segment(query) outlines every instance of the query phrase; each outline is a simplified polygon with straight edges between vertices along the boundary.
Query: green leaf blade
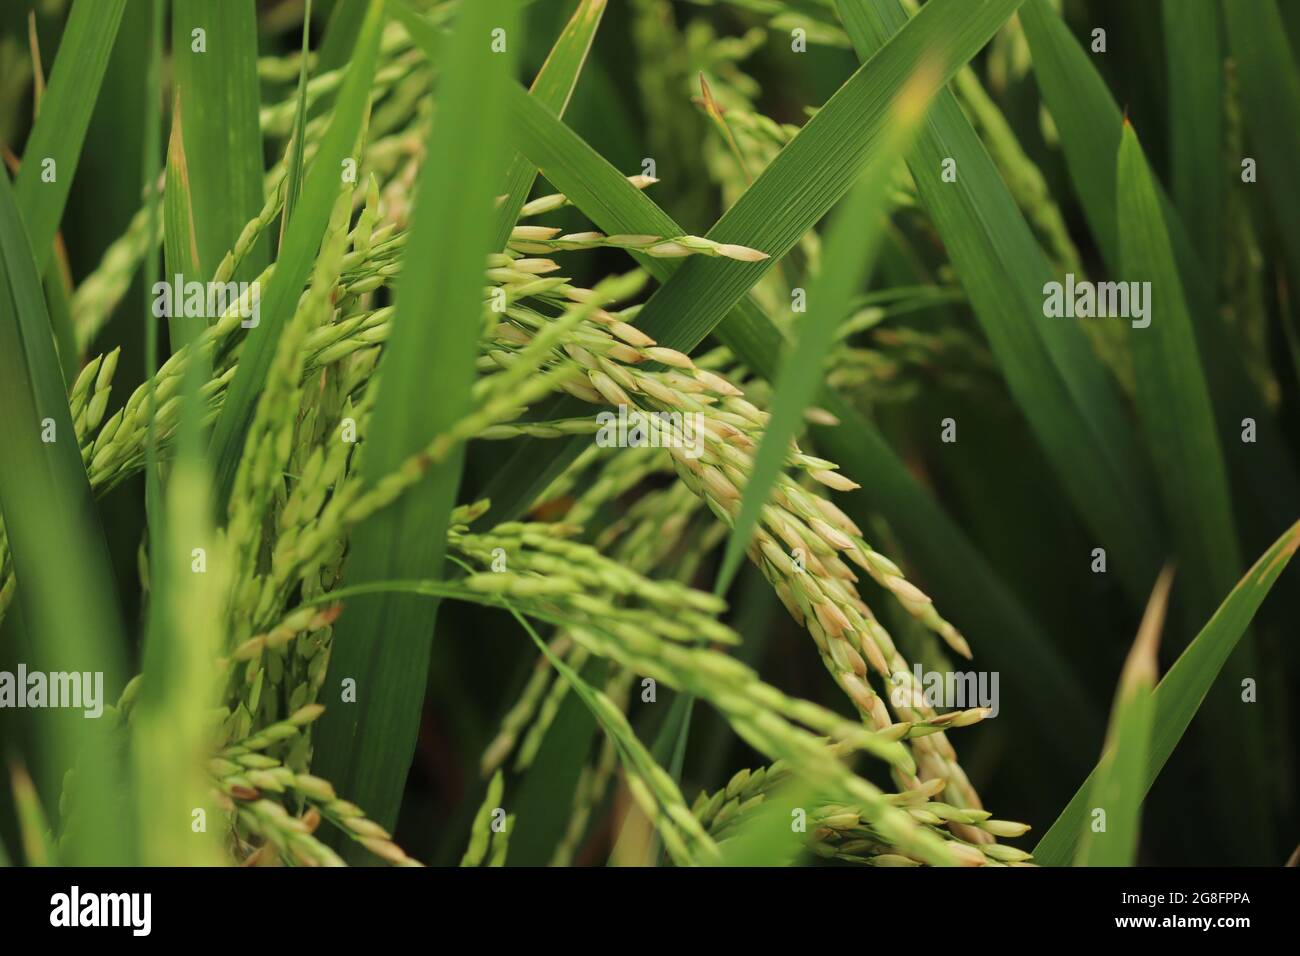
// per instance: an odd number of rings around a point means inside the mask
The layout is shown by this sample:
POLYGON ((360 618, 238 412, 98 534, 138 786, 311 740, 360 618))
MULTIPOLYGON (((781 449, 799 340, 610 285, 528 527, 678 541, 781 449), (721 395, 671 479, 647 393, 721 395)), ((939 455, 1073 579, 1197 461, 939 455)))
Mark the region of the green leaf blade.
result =
POLYGON ((1162 0, 1169 79, 1170 153, 1173 165, 1172 188, 1175 203, 1188 229, 1188 233, 1204 263, 1219 264, 1224 227, 1224 166, 1222 154, 1223 118, 1223 49, 1217 0, 1162 0))
MULTIPOLYGON (((14 187, 19 210, 32 244, 38 271, 53 285, 62 282, 57 265, 52 262, 53 244, 73 180, 91 118, 125 8, 125 0, 108 0, 102 3, 80 0, 71 10, 35 124, 29 136, 14 187)), ((51 294, 50 318, 66 385, 72 386, 81 358, 71 317, 51 294)))
MULTIPOLYGON (((18 585, 18 602, 37 649, 33 670, 103 673, 103 693, 115 697, 123 679, 125 631, 104 539, 81 458, 46 313, 36 260, 8 179, 0 175, 0 405, 0 443, 5 449, 5 464, 0 470, 0 505, 18 585)), ((52 795, 61 792, 64 771, 77 762, 87 784, 72 803, 82 839, 75 841, 69 864, 121 864, 134 858, 130 826, 123 826, 112 800, 103 795, 126 793, 119 757, 102 735, 104 727, 76 711, 42 712, 42 739, 49 744, 38 775, 42 791, 52 795)))
POLYGON ((798 338, 775 379, 770 413, 726 548, 714 593, 725 593, 738 569, 768 495, 784 463, 791 440, 795 438, 804 413, 822 387, 823 362, 844 316, 849 313, 851 301, 870 271, 882 236, 887 193, 896 162, 900 160, 924 113, 925 101, 905 88, 899 95, 898 120, 891 125, 886 144, 877 154, 857 187, 846 197, 828 233, 820 272, 807 297, 811 310, 798 324, 798 338))
POLYGON ((1300 186, 1294 173, 1300 142, 1300 73, 1276 3, 1271 0, 1247 3, 1242 0, 1224 0, 1223 10, 1229 44, 1238 68, 1241 105, 1253 151, 1257 154, 1258 179, 1266 194, 1279 232, 1291 282, 1300 285, 1300 186))
MULTIPOLYGON (((558 117, 563 116, 605 11, 607 0, 582 0, 550 52, 530 89, 530 94, 558 117)), ((498 210, 493 249, 503 248, 537 176, 537 168, 523 154, 515 154, 506 178, 506 197, 498 210)))
POLYGON ((722 320, 748 290, 793 247, 800 237, 816 224, 851 187, 872 155, 879 149, 891 102, 905 83, 925 64, 925 84, 916 95, 928 98, 944 85, 1015 11, 1023 0, 994 0, 976 5, 957 0, 934 0, 852 75, 763 171, 745 193, 706 234, 717 242, 745 244, 768 254, 770 259, 754 263, 699 257, 688 259, 650 300, 639 317, 640 327, 648 334, 677 348, 693 348, 722 320))
MULTIPOLYGON (((983 146, 951 92, 938 95, 908 166, 1018 405, 1079 512, 1110 553, 1130 594, 1144 595, 1160 562, 1159 529, 1150 517, 1152 496, 1137 439, 1125 416, 1116 391, 1076 322, 1044 316, 1044 287, 1056 276, 983 146), (944 182, 941 172, 945 160, 956 160, 956 182, 944 182)), ((868 4, 858 0, 839 0, 837 7, 861 57, 869 55, 907 19, 898 3, 868 4)))
MULTIPOLYGON (((1162 212, 1158 191, 1132 127, 1125 123, 1118 159, 1119 238, 1126 278, 1146 288, 1149 327, 1133 327, 1130 334, 1137 385, 1137 405, 1156 469, 1164 507, 1188 589, 1182 603, 1191 621, 1203 620, 1212 612, 1217 596, 1229 593, 1239 575, 1240 559, 1226 465, 1215 427, 1214 414, 1191 319, 1162 212)), ((1261 859, 1271 843, 1271 811, 1262 791, 1243 796, 1229 781, 1248 778, 1268 761, 1262 725, 1254 708, 1241 706, 1236 689, 1240 678, 1258 673, 1252 642, 1247 638, 1234 656, 1228 680, 1216 689, 1206 730, 1218 756, 1212 790, 1218 790, 1218 812, 1239 821, 1236 847, 1250 859, 1261 859), (1251 800, 1251 810, 1242 817, 1242 801, 1251 800)))
MULTIPOLYGON (((505 168, 505 86, 510 76, 510 55, 491 51, 491 29, 502 26, 511 37, 512 18, 489 4, 463 6, 447 51, 438 96, 438 118, 417 189, 417 209, 406 255, 426 267, 404 271, 397 290, 394 329, 379 369, 379 389, 361 474, 370 482, 382 479, 469 412, 482 310, 482 272, 492 233, 491 201, 505 168), (439 383, 439 401, 427 407, 410 399, 425 392, 431 379, 439 383)), ((355 602, 338 625, 325 687, 336 688, 345 676, 357 680, 358 704, 332 706, 321 720, 315 766, 384 826, 393 826, 415 744, 438 605, 405 594, 355 602)), ((441 576, 449 514, 456 501, 464 455, 461 445, 413 490, 360 527, 353 537, 347 576, 350 583, 441 576)))
POLYGON ((1075 859, 1075 866, 1132 866, 1136 856, 1141 806, 1144 798, 1143 774, 1148 752, 1154 713, 1153 689, 1157 673, 1157 648, 1164 620, 1173 573, 1168 565, 1157 581, 1136 638, 1123 668, 1113 707, 1105 751, 1099 763, 1090 796, 1094 817, 1082 837, 1075 859), (1104 827, 1094 830, 1093 823, 1104 819, 1104 827), (1105 817, 1096 816, 1099 809, 1105 817))
POLYGON ((1180 281, 1155 185, 1132 127, 1126 124, 1118 156, 1118 189, 1122 255, 1127 279, 1147 286, 1148 328, 1135 319, 1130 334, 1138 383, 1138 404, 1170 519, 1184 559, 1207 562, 1204 572, 1190 575, 1199 583, 1213 587, 1205 600, 1230 589, 1238 574, 1237 547, 1230 506, 1227 474, 1214 426, 1212 409, 1186 299, 1180 281))
POLYGON ((255 402, 272 360, 279 332, 292 315, 308 275, 336 196, 343 159, 350 157, 362 125, 377 60, 383 17, 383 0, 372 0, 332 119, 305 180, 298 213, 291 222, 274 271, 261 298, 259 324, 250 330, 237 370, 214 429, 212 444, 216 473, 215 504, 223 510, 228 500, 255 402))
MULTIPOLYGON (((1225 448, 1233 482, 1251 505, 1238 507, 1236 516, 1256 549, 1266 547, 1280 526, 1292 518, 1294 501, 1300 498, 1300 475, 1282 438, 1280 426, 1246 368, 1240 347, 1219 314, 1213 246, 1194 248, 1177 210, 1158 185, 1161 207, 1195 328, 1203 366, 1213 401, 1220 443, 1225 448), (1244 446, 1238 439, 1243 415, 1255 418, 1263 440, 1244 446)), ((1116 277, 1125 270, 1120 248, 1114 163, 1121 141, 1123 118, 1119 107, 1094 63, 1059 15, 1043 0, 1028 0, 1020 12, 1043 102, 1054 118, 1072 182, 1109 273, 1116 277)), ((1279 73, 1282 104, 1291 98, 1284 93, 1287 78, 1279 73)), ((1197 157, 1197 164, 1212 163, 1211 157, 1197 157)), ((1198 115, 1192 122, 1214 124, 1198 115)), ((1186 127, 1186 120, 1173 119, 1174 124, 1186 127)), ((1197 63, 1197 70, 1209 69, 1207 64, 1197 63)), ((1286 190, 1291 177, 1277 187, 1286 190)), ((1270 124, 1283 131, 1288 124, 1270 124)))
POLYGON ((311 12, 311 0, 307 0, 300 55, 301 56, 295 115, 291 135, 291 145, 281 224, 280 242, 283 243, 284 234, 301 194, 304 165, 305 138, 307 115, 307 81, 309 53, 309 31, 311 12))
MULTIPOLYGON (((260 99, 257 71, 257 28, 255 0, 175 0, 172 11, 172 58, 175 87, 190 108, 183 110, 183 135, 192 186, 193 215, 201 272, 191 278, 207 282, 248 221, 256 217, 264 205, 262 141, 258 118, 260 99)), ((264 236, 255 244, 233 278, 246 281, 259 274, 270 260, 268 243, 264 236)))
MULTIPOLYGON (((1300 522, 1283 534, 1240 581, 1155 688, 1155 714, 1142 781, 1144 791, 1148 791, 1183 736, 1220 671, 1257 612, 1261 604, 1300 546, 1300 522)), ((1042 865, 1066 865, 1075 852, 1089 811, 1089 797, 1098 774, 1095 769, 1034 849, 1034 859, 1042 865)))
MULTIPOLYGON (((162 281, 171 284, 174 277, 179 275, 182 281, 204 281, 205 274, 200 263, 198 240, 195 226, 193 192, 182 130, 182 98, 178 89, 174 97, 172 131, 167 150, 166 184, 163 195, 164 277, 162 281)), ((207 322, 203 315, 187 316, 174 295, 172 314, 167 316, 172 352, 194 340, 206 328, 207 322)))
POLYGON ((53 242, 72 183, 91 116, 127 0, 80 0, 72 6, 41 106, 41 112, 24 148, 24 160, 14 184, 17 204, 31 242, 38 273, 44 274, 49 263, 53 242), (46 182, 44 162, 52 159, 54 179, 46 182))

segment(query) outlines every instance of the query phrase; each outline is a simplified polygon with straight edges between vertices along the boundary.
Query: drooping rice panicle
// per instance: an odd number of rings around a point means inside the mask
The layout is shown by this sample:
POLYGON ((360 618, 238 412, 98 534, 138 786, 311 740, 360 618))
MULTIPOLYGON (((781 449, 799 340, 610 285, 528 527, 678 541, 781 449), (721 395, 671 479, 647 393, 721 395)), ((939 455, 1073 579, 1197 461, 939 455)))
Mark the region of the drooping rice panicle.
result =
MULTIPOLYGON (((14 201, 0 202, 0 267, 21 348, 0 349, 0 406, 18 410, 0 477, 0 624, 18 600, 34 660, 54 647, 28 610, 55 576, 38 529, 55 528, 69 567, 108 539, 112 573, 86 576, 150 626, 120 648, 172 646, 108 682, 94 747, 73 761, 14 754, 42 780, 15 773, 16 822, 27 862, 75 862, 84 847, 123 833, 137 862, 197 861, 252 866, 420 865, 402 846, 463 866, 729 863, 798 786, 807 830, 764 862, 874 866, 1038 866, 1069 861, 1097 800, 1073 800, 1033 852, 1011 844, 1030 829, 982 807, 1006 799, 1008 759, 1085 774, 1102 716, 1089 710, 1114 649, 1104 638, 1143 595, 1142 567, 1167 550, 1185 570, 1179 658, 1158 690, 1149 760, 1126 763, 1126 820, 1150 789, 1141 858, 1165 863, 1187 818, 1201 828, 1196 850, 1274 863, 1287 794, 1256 800, 1289 661, 1277 651, 1288 612, 1255 613, 1296 542, 1282 537, 1241 583, 1230 555, 1263 552, 1300 494, 1288 439, 1300 336, 1292 311, 1300 238, 1284 168, 1300 103, 1284 5, 1262 1, 1259 18, 1204 0, 1164 6, 1163 82, 1133 84, 1127 44, 1089 51, 1056 1, 575 0, 566 24, 531 10, 527 38, 510 33, 509 103, 471 118, 509 141, 509 171, 474 210, 456 200, 416 258, 429 179, 448 180, 447 162, 489 163, 449 91, 475 88, 446 29, 478 5, 456 0, 338 4, 236 4, 257 49, 236 49, 214 31, 205 60, 186 62, 184 17, 213 0, 177 4, 171 48, 149 72, 149 105, 187 102, 165 176, 145 162, 119 181, 104 130, 135 131, 118 99, 133 64, 117 55, 116 4, 85 2, 29 17, 27 39, 0 27, 1 124, 14 201), (822 225, 876 150, 920 50, 939 67, 922 136, 890 169, 879 260, 833 315, 817 315, 819 287, 841 261, 822 225), (406 320, 465 330, 459 414, 385 474, 366 472, 384 442, 379 398, 406 320), (753 567, 733 589, 716 572, 773 413, 786 414, 787 344, 824 320, 829 342, 813 407, 803 407, 746 550, 753 567), (337 672, 349 618, 377 601, 444 602, 418 634, 384 617, 380 649, 424 641, 435 664, 400 720, 385 711, 392 674, 337 672), (1220 670, 1223 682, 1260 678, 1264 709, 1225 707, 1207 725, 1239 746, 1208 748, 1234 770, 1172 803, 1152 783, 1220 670), (178 307, 127 299, 159 255, 227 291, 199 305, 194 337, 140 382, 136 327, 178 307), (392 580, 356 546, 398 503, 443 525, 420 580, 392 580), (235 381, 253 409, 244 447, 222 452, 235 488, 218 512, 209 507, 201 448, 235 381), (44 472, 75 441, 94 508, 53 508, 11 476, 44 472), (320 770, 342 750, 317 718, 359 707, 355 752, 390 764, 390 806, 367 789, 378 776, 320 770), (1051 277, 1117 290, 1118 321, 1050 314, 1051 277), (425 276, 442 289, 451 260, 480 291, 459 314, 431 295, 424 313, 395 307, 425 276), (953 666, 973 652, 958 623, 1014 691, 1003 710, 953 666), (1129 367, 1154 335, 1193 357, 1155 387, 1129 367), (297 276, 268 331, 244 320, 281 268, 297 276), (71 105, 35 32, 87 69, 71 105), (1112 133, 1146 136, 1158 180, 1130 148, 1116 188, 1112 133), (1212 465, 1191 486, 1159 436, 1175 436, 1212 465), (120 754, 133 772, 120 788, 87 755, 120 754), (88 806, 132 808, 118 829, 88 826, 88 806), (1155 276, 1116 274, 1131 245, 1156 264, 1155 276), (207 221, 227 188, 247 222, 207 221), (1145 279, 1156 287, 1154 331, 1139 323, 1145 279), (207 811, 208 847, 187 828, 190 808, 207 811), (419 489, 455 473, 460 483, 433 502, 419 489), (325 149, 342 163, 301 191, 325 149), (1139 241, 1113 224, 1137 216, 1151 228, 1139 241), (356 121, 361 133, 346 151, 331 132, 356 121), (471 255, 465 240, 490 223, 492 242, 471 255), (306 208, 313 235, 285 241, 306 208), (364 57, 348 52, 364 15, 364 57), (24 454, 34 416, 43 446, 24 454), (721 767, 770 760, 726 779, 721 767), (31 324, 45 305, 53 336, 31 324)), ((394 395, 414 427, 452 391, 444 354, 429 355, 434 374, 394 395)), ((1024 819, 1058 812, 1035 794, 1024 788, 1024 819)))

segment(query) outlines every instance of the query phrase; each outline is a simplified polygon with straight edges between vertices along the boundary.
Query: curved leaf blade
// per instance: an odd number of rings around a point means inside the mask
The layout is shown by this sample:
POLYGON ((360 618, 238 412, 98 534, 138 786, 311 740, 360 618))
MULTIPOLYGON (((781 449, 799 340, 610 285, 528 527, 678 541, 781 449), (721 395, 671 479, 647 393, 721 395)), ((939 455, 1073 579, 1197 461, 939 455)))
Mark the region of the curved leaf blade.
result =
MULTIPOLYGON (((34 637, 34 670, 102 673, 101 693, 117 693, 122 681, 125 632, 106 546, 79 449, 50 330, 36 261, 8 178, 0 174, 0 408, 0 446, 6 450, 0 473, 0 501, 24 619, 34 637)), ((46 710, 38 714, 51 743, 38 774, 42 793, 58 794, 64 773, 76 760, 88 783, 74 807, 88 840, 77 841, 74 863, 120 864, 133 859, 129 828, 122 825, 113 802, 102 795, 124 793, 122 768, 114 751, 101 737, 99 724, 76 711, 46 710)))
MULTIPOLYGON (((14 185, 17 203, 32 245, 38 272, 54 284, 61 281, 56 265, 51 269, 53 245, 91 118, 125 8, 125 0, 81 1, 72 6, 55 58, 49 84, 40 100, 40 109, 24 149, 24 159, 14 185)), ((81 359, 72 322, 59 303, 51 302, 51 323, 66 384, 71 388, 81 359)))
POLYGON ((1164 621, 1173 574, 1171 567, 1167 566, 1157 580, 1133 645, 1122 670, 1103 756, 1098 765, 1090 799, 1094 815, 1098 809, 1104 812, 1105 829, 1094 832, 1091 823, 1083 835, 1075 859, 1075 866, 1131 866, 1136 854, 1140 811, 1145 792, 1142 782, 1142 769, 1146 759, 1153 717, 1152 691, 1157 677, 1157 648, 1164 621))
MULTIPOLYGON (((1296 523, 1261 557, 1236 586, 1156 687, 1154 694, 1155 710, 1150 749, 1143 768, 1142 791, 1148 791, 1184 734, 1221 669, 1249 625, 1259 607, 1300 546, 1300 522, 1296 523)), ((1074 854, 1088 814, 1089 798, 1098 773, 1094 770, 1034 849, 1034 860, 1043 865, 1066 865, 1074 854)))
MULTIPOLYGON (((1137 384, 1136 403, 1155 466, 1165 512, 1187 588, 1182 604, 1188 619, 1187 634, 1212 612, 1216 596, 1228 593, 1239 575, 1241 564, 1225 461, 1192 321, 1162 213, 1160 197, 1133 128, 1125 122, 1118 157, 1118 222, 1125 277, 1133 289, 1146 289, 1149 327, 1129 330, 1137 384)), ((1241 677, 1258 673, 1252 640, 1246 639, 1237 650, 1223 684, 1215 688, 1204 728, 1216 757, 1209 789, 1216 792, 1221 818, 1236 820, 1234 845, 1249 859, 1262 859, 1272 844, 1270 805, 1258 787, 1243 795, 1232 781, 1248 779, 1268 763, 1263 727, 1255 707, 1241 707, 1236 687, 1241 677)))
MULTIPOLYGON (((1077 322, 1044 316, 1044 286, 1057 278, 983 145, 953 94, 941 91, 908 162, 924 204, 939 234, 1017 403, 1078 511, 1110 554, 1129 593, 1140 601, 1160 563, 1159 528, 1151 518, 1153 497, 1140 448, 1115 389, 1077 322), (956 160, 956 182, 943 182, 940 169, 947 158, 956 160)), ((861 57, 868 56, 908 19, 899 4, 841 0, 836 5, 861 57)))

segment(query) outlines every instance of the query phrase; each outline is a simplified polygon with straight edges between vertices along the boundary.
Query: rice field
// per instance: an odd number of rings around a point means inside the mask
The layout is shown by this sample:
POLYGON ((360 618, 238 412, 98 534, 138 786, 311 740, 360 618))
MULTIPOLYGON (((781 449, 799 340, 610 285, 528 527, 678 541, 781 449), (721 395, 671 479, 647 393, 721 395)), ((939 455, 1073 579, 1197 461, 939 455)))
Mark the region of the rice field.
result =
POLYGON ((0 17, 0 667, 0 862, 16 866, 1280 866, 1297 858, 1297 580, 1287 564, 1300 544, 1300 188, 1300 1, 1249 0, 16 0, 0 17))

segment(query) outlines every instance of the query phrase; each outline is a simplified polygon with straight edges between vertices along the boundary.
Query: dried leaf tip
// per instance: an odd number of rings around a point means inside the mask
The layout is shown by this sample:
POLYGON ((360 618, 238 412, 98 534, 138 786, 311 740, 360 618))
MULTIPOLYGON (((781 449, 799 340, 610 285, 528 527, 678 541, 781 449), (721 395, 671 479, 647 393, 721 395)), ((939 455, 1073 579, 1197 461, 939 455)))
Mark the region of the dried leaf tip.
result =
POLYGON ((1154 686, 1158 677, 1157 653, 1174 573, 1173 565, 1165 565, 1156 582, 1144 613, 1137 635, 1125 663, 1121 679, 1121 694, 1130 694, 1154 686))
POLYGON ((721 122, 723 111, 716 102, 713 97, 703 71, 699 73, 699 80, 701 89, 703 105, 710 116, 715 120, 721 122))

